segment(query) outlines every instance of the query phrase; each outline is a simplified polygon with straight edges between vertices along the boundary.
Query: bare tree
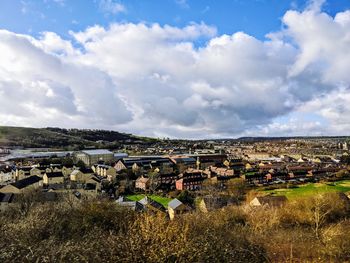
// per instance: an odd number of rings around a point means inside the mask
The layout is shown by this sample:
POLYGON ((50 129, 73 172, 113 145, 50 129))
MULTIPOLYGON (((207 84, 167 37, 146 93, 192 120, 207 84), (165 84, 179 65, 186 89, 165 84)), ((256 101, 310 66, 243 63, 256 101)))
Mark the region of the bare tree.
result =
POLYGON ((42 198, 41 191, 37 189, 29 189, 31 190, 27 190, 22 193, 17 195, 16 198, 16 202, 18 206, 19 211, 22 216, 26 216, 35 204, 36 203, 42 200, 42 198))
POLYGON ((243 179, 239 178, 233 178, 235 179, 230 179, 226 184, 226 190, 227 192, 230 196, 232 198, 237 202, 242 201, 244 197, 245 193, 245 183, 243 179))
POLYGON ((330 218, 334 217, 338 219, 340 218, 346 209, 343 201, 338 194, 334 193, 335 194, 318 194, 309 200, 310 203, 306 206, 308 210, 307 213, 312 222, 315 234, 318 239, 320 236, 320 230, 327 222, 330 218))
POLYGON ((149 185, 151 193, 154 193, 158 187, 159 185, 159 178, 160 176, 159 171, 160 170, 156 169, 153 171, 148 173, 148 177, 150 181, 150 184, 149 185))

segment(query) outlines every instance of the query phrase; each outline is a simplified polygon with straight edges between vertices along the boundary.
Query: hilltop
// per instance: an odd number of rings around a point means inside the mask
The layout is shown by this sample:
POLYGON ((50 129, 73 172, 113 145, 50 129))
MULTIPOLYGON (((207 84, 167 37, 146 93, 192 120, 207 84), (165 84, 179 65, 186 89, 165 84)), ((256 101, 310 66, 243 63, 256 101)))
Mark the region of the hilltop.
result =
POLYGON ((9 147, 20 146, 27 148, 69 148, 94 147, 117 147, 121 144, 126 143, 132 144, 133 143, 147 143, 155 141, 155 139, 135 136, 130 134, 122 133, 114 131, 82 129, 70 129, 54 128, 50 127, 46 128, 34 128, 18 127, 0 126, 0 147, 3 146, 9 147))

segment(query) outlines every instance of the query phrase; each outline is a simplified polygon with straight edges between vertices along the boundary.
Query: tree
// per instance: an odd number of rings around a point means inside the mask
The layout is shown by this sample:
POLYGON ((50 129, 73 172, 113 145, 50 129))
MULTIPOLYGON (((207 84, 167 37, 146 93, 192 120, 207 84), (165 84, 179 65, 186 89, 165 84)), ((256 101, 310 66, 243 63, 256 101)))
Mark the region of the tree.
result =
POLYGON ((345 155, 341 156, 340 160, 342 164, 343 163, 346 164, 350 164, 350 155, 345 155))
POLYGON ((194 202, 194 198, 190 193, 188 190, 185 190, 181 192, 177 197, 177 199, 184 203, 185 204, 191 205, 192 206, 194 202))
POLYGON ((35 204, 36 203, 40 201, 41 201, 41 191, 37 189, 31 189, 26 191, 25 191, 21 194, 17 195, 16 202, 17 202, 19 211, 22 216, 26 216, 35 204))
POLYGON ((341 179, 349 176, 349 171, 345 170, 347 169, 343 169, 339 171, 335 174, 336 178, 341 179))
POLYGON ((244 197, 245 191, 245 183, 243 179, 241 178, 233 178, 235 179, 230 179, 226 184, 226 190, 229 195, 237 202, 242 201, 244 197))
POLYGON ((153 169, 155 170, 148 173, 148 177, 150 182, 150 189, 151 193, 154 193, 158 187, 159 185, 159 169, 155 168, 157 169, 153 169))
POLYGON ((81 160, 79 160, 76 164, 76 166, 80 168, 81 169, 85 169, 86 167, 85 163, 81 160))
POLYGON ((327 223, 332 221, 336 221, 340 219, 345 216, 348 212, 345 201, 340 197, 339 193, 329 193, 327 194, 317 194, 311 198, 307 199, 305 204, 301 204, 305 209, 304 213, 304 217, 308 218, 312 225, 316 238, 320 239, 320 229, 327 223))
POLYGON ((220 188, 219 190, 219 185, 217 181, 218 180, 210 179, 206 179, 205 181, 204 179, 202 186, 202 190, 203 194, 211 196, 215 196, 219 194, 220 188))
POLYGON ((74 163, 73 159, 69 157, 66 157, 62 159, 62 165, 66 167, 71 167, 75 164, 74 163))

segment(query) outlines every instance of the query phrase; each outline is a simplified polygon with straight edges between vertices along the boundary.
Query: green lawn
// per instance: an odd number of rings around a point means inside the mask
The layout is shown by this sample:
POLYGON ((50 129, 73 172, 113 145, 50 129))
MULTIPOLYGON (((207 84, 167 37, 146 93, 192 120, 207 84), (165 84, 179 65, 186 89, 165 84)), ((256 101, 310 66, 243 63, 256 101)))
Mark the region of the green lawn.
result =
MULTIPOLYGON (((149 195, 147 196, 157 202, 161 203, 164 207, 167 207, 168 203, 173 199, 169 198, 163 197, 156 195, 149 195)), ((139 201, 145 197, 145 195, 143 194, 139 194, 137 195, 131 195, 125 196, 129 199, 133 201, 139 201)))
POLYGON ((273 194, 274 195, 284 195, 290 200, 295 198, 308 196, 321 193, 338 192, 346 192, 350 191, 350 180, 342 180, 344 181, 340 181, 333 183, 310 183, 303 185, 299 185, 299 187, 298 188, 286 189, 286 188, 270 190, 264 190, 264 192, 273 194))

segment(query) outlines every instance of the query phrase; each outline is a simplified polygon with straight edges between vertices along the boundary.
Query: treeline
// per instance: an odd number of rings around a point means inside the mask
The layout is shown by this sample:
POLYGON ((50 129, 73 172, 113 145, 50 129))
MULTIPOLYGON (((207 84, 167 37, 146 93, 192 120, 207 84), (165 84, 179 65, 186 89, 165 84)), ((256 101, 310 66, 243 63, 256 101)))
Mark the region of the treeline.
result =
POLYGON ((0 215, 0 262, 7 262, 346 262, 350 260, 350 208, 346 200, 338 194, 326 194, 291 202, 284 207, 274 208, 262 207, 253 209, 247 206, 232 206, 206 213, 194 212, 180 216, 171 222, 164 214, 137 213, 118 206, 110 201, 96 200, 77 202, 72 199, 66 199, 58 203, 32 203, 22 200, 23 205, 0 215))
POLYGON ((102 141, 111 142, 118 141, 131 140, 135 140, 137 139, 130 134, 127 134, 114 131, 105 130, 93 129, 65 129, 53 127, 48 127, 47 130, 63 134, 70 136, 81 138, 85 140, 96 142, 97 141, 102 141))

